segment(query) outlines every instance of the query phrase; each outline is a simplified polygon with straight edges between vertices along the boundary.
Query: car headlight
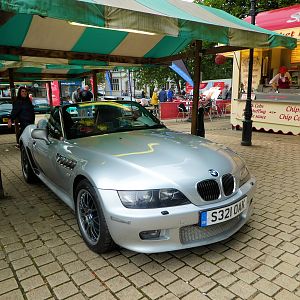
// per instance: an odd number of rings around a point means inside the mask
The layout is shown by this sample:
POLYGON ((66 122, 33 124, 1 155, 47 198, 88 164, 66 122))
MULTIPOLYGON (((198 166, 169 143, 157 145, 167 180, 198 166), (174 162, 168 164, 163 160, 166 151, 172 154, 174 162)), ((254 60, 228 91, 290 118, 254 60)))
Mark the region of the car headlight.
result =
POLYGON ((118 194, 122 203, 126 208, 139 209, 159 208, 166 207, 178 206, 180 205, 189 204, 190 202, 181 192, 175 189, 156 189, 154 190, 128 191, 118 191, 118 194))
POLYGON ((247 167, 245 166, 243 166, 240 173, 240 183, 239 185, 240 187, 246 183, 250 178, 250 173, 247 167))

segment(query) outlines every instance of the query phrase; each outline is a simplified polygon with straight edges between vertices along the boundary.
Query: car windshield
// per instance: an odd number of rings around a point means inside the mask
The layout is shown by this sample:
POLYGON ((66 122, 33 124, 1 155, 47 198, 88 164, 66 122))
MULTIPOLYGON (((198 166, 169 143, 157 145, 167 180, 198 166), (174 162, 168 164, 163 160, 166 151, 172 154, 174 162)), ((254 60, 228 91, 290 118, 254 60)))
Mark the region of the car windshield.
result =
POLYGON ((72 139, 117 132, 137 130, 153 128, 164 128, 163 124, 145 108, 135 102, 127 101, 119 101, 111 102, 101 101, 103 102, 79 103, 62 107, 62 112, 65 131, 68 139, 72 139))

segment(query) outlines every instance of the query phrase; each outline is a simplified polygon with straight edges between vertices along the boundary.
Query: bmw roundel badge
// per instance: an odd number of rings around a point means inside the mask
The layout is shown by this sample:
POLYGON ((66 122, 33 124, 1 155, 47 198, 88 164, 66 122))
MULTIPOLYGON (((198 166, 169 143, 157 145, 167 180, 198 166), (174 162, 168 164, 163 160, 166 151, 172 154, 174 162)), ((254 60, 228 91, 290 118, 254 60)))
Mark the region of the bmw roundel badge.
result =
POLYGON ((208 172, 214 177, 218 177, 219 175, 219 174, 216 170, 212 169, 209 169, 208 172))

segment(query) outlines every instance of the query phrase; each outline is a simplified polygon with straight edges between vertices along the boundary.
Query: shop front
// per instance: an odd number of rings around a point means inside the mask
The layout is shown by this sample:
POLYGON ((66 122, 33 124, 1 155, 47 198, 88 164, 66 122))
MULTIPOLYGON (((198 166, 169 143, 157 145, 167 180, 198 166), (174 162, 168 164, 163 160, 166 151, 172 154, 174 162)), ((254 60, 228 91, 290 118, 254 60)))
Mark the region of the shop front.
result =
MULTIPOLYGON (((274 48, 270 50, 258 49, 254 49, 254 57, 252 83, 253 92, 252 99, 252 119, 254 128, 286 133, 300 134, 300 5, 295 5, 290 7, 259 13, 256 18, 256 25, 298 39, 297 48, 292 50, 281 48, 274 48), (276 87, 270 84, 271 79, 279 72, 282 66, 286 67, 287 71, 290 75, 288 88, 276 87)), ((244 118, 244 114, 248 77, 249 50, 235 52, 233 58, 233 74, 232 93, 231 124, 237 128, 242 127, 244 118)))

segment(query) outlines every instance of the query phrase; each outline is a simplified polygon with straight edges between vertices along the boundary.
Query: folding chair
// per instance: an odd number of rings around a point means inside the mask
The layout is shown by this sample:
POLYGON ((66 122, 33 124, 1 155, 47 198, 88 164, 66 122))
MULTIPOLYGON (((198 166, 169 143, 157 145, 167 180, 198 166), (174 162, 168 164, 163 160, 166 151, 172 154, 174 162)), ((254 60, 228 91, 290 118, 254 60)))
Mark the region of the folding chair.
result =
POLYGON ((211 100, 211 107, 210 112, 211 118, 216 117, 220 117, 219 110, 219 109, 216 103, 216 100, 211 100))
POLYGON ((189 116, 189 112, 188 112, 186 107, 184 103, 180 103, 177 108, 178 108, 178 114, 177 112, 176 123, 180 117, 181 122, 182 121, 188 118, 189 116))

